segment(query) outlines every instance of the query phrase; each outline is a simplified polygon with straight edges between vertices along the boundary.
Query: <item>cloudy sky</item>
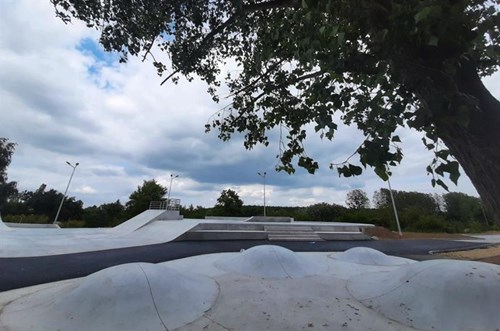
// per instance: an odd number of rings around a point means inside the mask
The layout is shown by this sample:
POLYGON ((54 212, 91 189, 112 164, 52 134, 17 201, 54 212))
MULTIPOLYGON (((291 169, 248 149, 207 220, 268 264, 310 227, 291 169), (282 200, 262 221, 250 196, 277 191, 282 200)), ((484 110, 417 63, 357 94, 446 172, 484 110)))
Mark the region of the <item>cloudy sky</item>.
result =
MULTIPOLYGON (((97 33, 76 22, 66 26, 56 17, 49 0, 0 0, 0 137, 5 137, 18 144, 8 171, 9 180, 17 181, 20 189, 34 190, 44 183, 49 187, 63 192, 72 170, 65 162, 79 163, 68 193, 83 201, 88 206, 120 200, 126 202, 130 193, 145 180, 154 179, 166 186, 170 186, 170 174, 180 175, 172 183, 172 197, 182 198, 182 204, 213 206, 222 189, 230 188, 238 192, 245 204, 260 204, 262 200, 262 179, 256 173, 267 171, 267 200, 270 205, 307 205, 319 202, 344 204, 346 192, 356 188, 364 189, 371 197, 374 191, 386 185, 369 168, 362 176, 354 178, 339 178, 336 172, 328 168, 329 162, 341 162, 354 151, 362 140, 362 135, 353 128, 342 127, 334 143, 322 141, 315 136, 306 143, 308 154, 319 160, 321 169, 313 176, 300 169, 292 176, 274 171, 278 149, 276 140, 266 148, 259 147, 247 152, 238 137, 227 143, 219 141, 214 133, 204 134, 204 126, 212 115, 225 104, 214 104, 206 92, 206 86, 199 81, 160 85, 161 80, 150 63, 133 58, 126 64, 118 64, 115 56, 103 53, 97 42, 97 33)), ((401 166, 395 169, 391 182, 394 189, 438 193, 444 191, 432 188, 425 167, 433 157, 423 147, 419 133, 401 129, 405 158, 401 166)), ((451 190, 478 195, 467 177, 463 174, 457 187, 451 184, 451 190)), ((500 74, 484 80, 496 97, 500 97, 500 74)))

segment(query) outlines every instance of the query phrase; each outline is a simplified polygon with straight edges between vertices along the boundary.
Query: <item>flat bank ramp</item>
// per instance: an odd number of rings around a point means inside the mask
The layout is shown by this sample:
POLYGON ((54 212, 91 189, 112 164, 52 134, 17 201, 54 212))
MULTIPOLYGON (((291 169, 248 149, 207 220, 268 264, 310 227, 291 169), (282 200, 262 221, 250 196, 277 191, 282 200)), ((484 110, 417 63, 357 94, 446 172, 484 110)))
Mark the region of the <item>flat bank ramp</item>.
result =
POLYGON ((112 232, 115 234, 125 234, 133 232, 158 219, 167 210, 149 209, 124 222, 119 225, 112 228, 112 232))

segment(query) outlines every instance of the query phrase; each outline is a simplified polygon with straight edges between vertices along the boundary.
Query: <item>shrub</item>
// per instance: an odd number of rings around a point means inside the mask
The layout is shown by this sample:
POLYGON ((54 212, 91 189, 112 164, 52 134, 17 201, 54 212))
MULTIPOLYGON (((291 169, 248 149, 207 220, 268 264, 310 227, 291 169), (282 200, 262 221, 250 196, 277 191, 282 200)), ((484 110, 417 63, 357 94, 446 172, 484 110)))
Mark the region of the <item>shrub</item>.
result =
POLYGON ((46 224, 50 223, 49 217, 45 215, 36 215, 32 214, 26 215, 23 214, 19 215, 10 215, 2 216, 4 222, 15 223, 20 223, 39 224, 46 224))
POLYGON ((419 232, 449 232, 449 228, 446 221, 442 217, 435 215, 422 215, 415 223, 408 227, 408 230, 411 230, 419 232))

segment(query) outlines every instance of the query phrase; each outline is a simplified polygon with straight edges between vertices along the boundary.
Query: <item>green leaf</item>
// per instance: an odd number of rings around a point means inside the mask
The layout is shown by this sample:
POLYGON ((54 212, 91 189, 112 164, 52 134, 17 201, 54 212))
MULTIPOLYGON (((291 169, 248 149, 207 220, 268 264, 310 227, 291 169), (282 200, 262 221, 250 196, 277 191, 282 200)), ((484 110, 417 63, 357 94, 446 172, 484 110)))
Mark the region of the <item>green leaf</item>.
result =
POLYGON ((362 169, 361 167, 350 164, 349 167, 349 169, 352 175, 357 176, 358 176, 362 174, 362 169))
POLYGON ((396 135, 392 137, 391 141, 394 142, 401 142, 400 137, 397 135, 396 135))
POLYGON ((375 172, 382 180, 386 181, 390 178, 389 177, 385 168, 385 167, 376 166, 374 170, 375 172))
POLYGON ((430 8, 429 7, 425 7, 418 12, 414 16, 415 23, 419 23, 420 21, 425 20, 428 16, 430 12, 430 8))
POLYGON ((345 40, 345 33, 343 32, 339 32, 337 37, 338 43, 339 45, 343 45, 345 40))
POLYGON ((440 186, 447 191, 449 191, 448 186, 440 179, 439 178, 436 182, 436 184, 440 186))
POLYGON ((335 27, 334 25, 331 29, 331 35, 332 37, 336 37, 337 33, 338 33, 339 27, 337 24, 335 27))
POLYGON ((348 166, 344 166, 342 167, 337 167, 337 171, 339 175, 340 178, 342 176, 347 177, 351 177, 352 175, 350 170, 348 166))
POLYGON ((458 180, 460 176, 459 167, 459 163, 455 161, 453 161, 449 163, 449 172, 450 176, 449 177, 452 182, 456 185, 458 184, 458 180))
POLYGON ((429 40, 428 43, 428 45, 432 46, 436 46, 437 48, 439 40, 435 35, 432 35, 429 40))

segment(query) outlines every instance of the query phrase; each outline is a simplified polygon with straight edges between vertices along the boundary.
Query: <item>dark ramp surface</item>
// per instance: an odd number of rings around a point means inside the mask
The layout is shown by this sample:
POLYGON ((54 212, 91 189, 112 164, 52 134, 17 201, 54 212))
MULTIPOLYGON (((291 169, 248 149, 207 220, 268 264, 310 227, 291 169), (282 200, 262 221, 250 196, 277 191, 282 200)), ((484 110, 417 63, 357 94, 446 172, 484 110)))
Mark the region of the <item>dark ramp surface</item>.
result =
POLYGON ((139 262, 156 263, 198 255, 223 252, 235 252, 259 245, 278 245, 297 252, 310 252, 343 251, 355 247, 368 247, 376 249, 386 254, 404 257, 410 256, 427 255, 430 251, 468 249, 484 246, 488 243, 476 243, 442 240, 381 240, 377 241, 333 241, 311 242, 241 241, 195 241, 173 242, 135 247, 69 254, 37 257, 0 258, 0 291, 4 291, 19 288, 68 279, 82 277, 109 267, 126 263, 139 262))

